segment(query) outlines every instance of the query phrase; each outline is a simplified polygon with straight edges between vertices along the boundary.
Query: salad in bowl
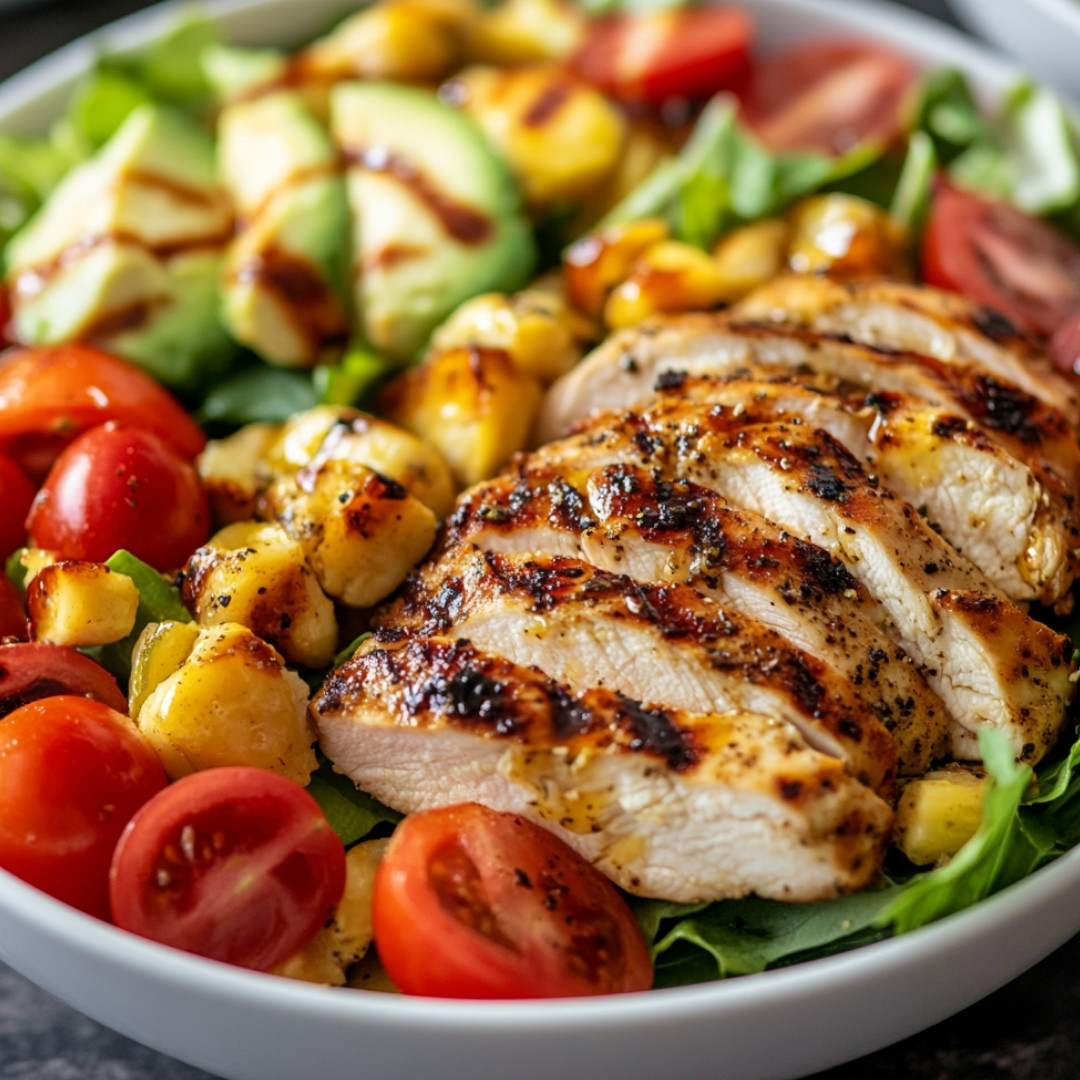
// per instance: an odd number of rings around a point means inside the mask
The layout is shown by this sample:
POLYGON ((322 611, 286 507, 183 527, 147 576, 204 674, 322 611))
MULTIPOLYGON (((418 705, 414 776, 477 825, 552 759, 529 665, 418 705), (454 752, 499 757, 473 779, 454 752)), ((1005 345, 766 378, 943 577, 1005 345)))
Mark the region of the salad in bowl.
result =
POLYGON ((6 352, 0 360, 0 474, 5 502, 0 661, 0 868, 120 930, 214 960, 309 982, 430 997, 515 999, 641 992, 758 973, 897 937, 975 904, 1057 859, 1077 842, 1072 611, 1077 544, 1080 174, 1069 113, 1050 92, 1022 81, 992 101, 961 72, 854 32, 800 34, 809 9, 718 5, 594 12, 556 0, 384 0, 283 48, 233 44, 228 20, 191 16, 137 49, 101 55, 42 134, 0 140, 6 352))

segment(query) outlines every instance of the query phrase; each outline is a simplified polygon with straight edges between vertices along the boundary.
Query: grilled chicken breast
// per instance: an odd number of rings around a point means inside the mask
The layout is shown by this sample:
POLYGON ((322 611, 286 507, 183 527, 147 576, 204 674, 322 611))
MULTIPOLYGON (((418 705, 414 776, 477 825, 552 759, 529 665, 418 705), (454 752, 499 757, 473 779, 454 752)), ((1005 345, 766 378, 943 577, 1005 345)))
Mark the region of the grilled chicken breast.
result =
POLYGON ((774 716, 796 726, 811 747, 846 761, 852 774, 882 792, 891 792, 896 773, 896 744, 881 721, 861 703, 852 686, 823 659, 810 656, 756 620, 746 618, 683 585, 646 585, 599 570, 582 561, 563 557, 494 555, 457 547, 423 569, 398 602, 378 618, 377 625, 396 633, 462 637, 519 665, 536 668, 577 692, 599 685, 641 701, 694 712, 742 711, 774 716))
POLYGON ((723 409, 678 402, 658 404, 648 410, 597 415, 580 434, 546 446, 518 467, 525 475, 534 463, 563 468, 595 468, 631 460, 666 480, 685 479, 716 491, 737 506, 748 508, 840 558, 889 616, 882 628, 918 663, 929 685, 944 701, 951 716, 953 753, 960 758, 978 758, 977 731, 988 723, 1006 734, 1020 759, 1037 761, 1057 736, 1072 689, 1067 677, 1071 645, 1004 599, 975 568, 926 525, 914 509, 868 477, 857 461, 826 432, 795 424, 744 425, 723 409))
POLYGON ((828 393, 767 369, 752 369, 743 375, 662 378, 658 391, 659 398, 699 402, 738 410, 737 420, 744 424, 780 421, 823 428, 903 500, 921 508, 929 524, 962 553, 1010 600, 1052 604, 1067 596, 1074 577, 1073 538, 1070 534, 1071 505, 1044 489, 1030 468, 989 438, 984 429, 949 410, 926 404, 921 398, 895 393, 828 393))
POLYGON ((468 543, 488 552, 526 555, 541 551, 585 560, 597 568, 642 582, 687 584, 728 609, 759 621, 811 655, 826 656, 837 672, 848 679, 862 703, 880 719, 897 741, 900 775, 921 775, 945 750, 947 711, 906 654, 878 628, 888 617, 879 611, 873 623, 864 610, 876 604, 843 564, 823 550, 792 535, 761 516, 730 507, 712 491, 686 481, 657 481, 646 470, 630 465, 616 465, 580 473, 535 469, 521 477, 505 477, 477 486, 464 496, 448 524, 443 544, 446 551, 468 543))
POLYGON ((820 275, 783 275, 755 291, 734 306, 734 316, 743 321, 780 323, 841 336, 872 347, 924 354, 946 362, 973 362, 1061 411, 1072 425, 1080 424, 1080 408, 1075 385, 1056 371, 1043 348, 1001 316, 958 295, 925 286, 885 281, 839 282, 820 275))
POLYGON ((750 712, 688 712, 667 706, 648 706, 607 688, 577 691, 459 639, 423 637, 394 641, 367 640, 353 659, 333 674, 312 704, 324 750, 367 791, 389 805, 408 812, 472 800, 526 816, 550 828, 626 890, 688 903, 756 894, 783 900, 815 900, 855 890, 873 880, 887 840, 892 814, 887 803, 847 773, 841 760, 811 748, 793 724, 750 712))

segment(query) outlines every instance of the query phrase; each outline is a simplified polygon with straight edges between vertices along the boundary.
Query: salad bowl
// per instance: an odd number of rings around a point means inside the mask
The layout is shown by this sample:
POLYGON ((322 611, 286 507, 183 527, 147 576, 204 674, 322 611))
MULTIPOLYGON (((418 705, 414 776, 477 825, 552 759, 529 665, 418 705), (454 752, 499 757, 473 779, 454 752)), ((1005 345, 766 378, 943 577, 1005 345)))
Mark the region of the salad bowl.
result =
MULTIPOLYGON (((1080 851, 1075 851, 977 906, 910 934, 824 960, 717 983, 582 1001, 476 1003, 400 997, 314 986, 233 968, 156 945, 81 914, 0 871, 0 958, 64 1001, 132 1038, 220 1076, 237 1080, 350 1077, 365 1074, 407 1078, 434 1075, 449 1080, 508 1074, 523 1080, 561 1074, 605 1078, 737 1076, 749 1080, 803 1076, 890 1044, 953 1014, 1012 979, 1080 930, 1080 851)), ((948 64, 964 69, 976 91, 990 96, 1002 91, 1017 72, 953 31, 901 10, 865 0, 745 0, 756 16, 765 50, 814 37, 841 34, 880 38, 930 67, 948 64)), ((0 86, 0 128, 17 134, 39 133, 59 111, 73 84, 102 48, 110 52, 137 49, 167 31, 178 11, 171 2, 121 22, 92 41, 77 42, 0 86)), ((225 0, 205 4, 227 40, 244 45, 293 44, 313 36, 353 7, 338 0, 225 0)))

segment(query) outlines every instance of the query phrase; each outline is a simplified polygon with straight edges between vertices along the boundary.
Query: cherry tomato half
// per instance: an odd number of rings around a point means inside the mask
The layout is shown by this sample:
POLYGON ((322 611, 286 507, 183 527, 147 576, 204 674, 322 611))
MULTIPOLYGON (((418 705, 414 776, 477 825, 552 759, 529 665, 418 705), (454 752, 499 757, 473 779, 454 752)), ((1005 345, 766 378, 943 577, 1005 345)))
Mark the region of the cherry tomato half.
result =
POLYGON ((148 799, 164 788, 168 780, 157 758, 126 717, 99 702, 77 696, 59 696, 29 703, 0 720, 0 789, 3 793, 3 812, 0 816, 0 866, 57 898, 98 917, 108 918, 108 873, 114 846, 132 814, 148 799))
POLYGON ((940 179, 936 184, 922 250, 922 272, 926 283, 954 291, 1007 317, 1021 328, 1045 335, 1053 334, 1070 315, 1080 309, 1080 249, 1045 222, 1019 210, 1005 202, 987 199, 940 179))
POLYGON ((754 27, 749 16, 739 8, 705 5, 646 13, 613 15, 591 21, 584 40, 569 65, 592 85, 616 97, 658 105, 671 98, 703 98, 741 84, 747 76, 754 27))
MULTIPOLYGON (((61 695, 74 695, 93 699, 120 713, 127 713, 127 702, 112 675, 88 657, 73 649, 46 643, 22 643, 0 645, 0 718, 31 701, 61 695)), ((25 613, 22 625, 25 631, 25 613)))
POLYGON ((834 39, 807 43, 779 52, 757 63, 744 102, 744 116, 763 144, 776 151, 816 151, 837 156, 866 140, 887 144, 901 133, 904 104, 917 79, 917 69, 907 58, 887 48, 858 40, 834 39))
POLYGON ((42 479, 60 450, 82 431, 110 420, 137 424, 155 432, 185 458, 193 459, 205 445, 205 436, 183 407, 149 376, 131 364, 91 346, 73 343, 50 347, 11 349, 0 357, 0 451, 10 454, 34 479, 42 479))
MULTIPOLYGON (((9 578, 0 571, 0 640, 7 638, 14 638, 25 641, 27 635, 27 616, 23 596, 9 578)), ((0 717, 4 713, 3 684, 6 676, 0 659, 0 717)))
POLYGON ((209 535, 210 515, 207 500, 194 466, 176 454, 166 442, 148 430, 109 423, 85 431, 61 453, 35 499, 27 523, 34 544, 68 559, 103 561, 122 547, 162 572, 179 568, 209 535))
POLYGON ((110 874, 113 920, 121 927, 176 948, 245 967, 268 970, 291 956, 315 935, 341 899, 345 881, 345 849, 311 796, 292 781, 249 766, 208 769, 182 778, 146 804, 132 820, 117 847, 110 874))
POLYGON ((513 814, 500 813, 476 804, 464 804, 410 815, 397 828, 377 873, 372 920, 379 957, 392 981, 405 993, 464 998, 524 998, 574 996, 644 990, 652 985, 652 969, 645 941, 626 903, 612 883, 553 834, 513 814))
POLYGON ((0 513, 0 559, 4 559, 26 542, 25 520, 37 489, 27 476, 10 458, 0 453, 0 505, 3 509, 0 513))

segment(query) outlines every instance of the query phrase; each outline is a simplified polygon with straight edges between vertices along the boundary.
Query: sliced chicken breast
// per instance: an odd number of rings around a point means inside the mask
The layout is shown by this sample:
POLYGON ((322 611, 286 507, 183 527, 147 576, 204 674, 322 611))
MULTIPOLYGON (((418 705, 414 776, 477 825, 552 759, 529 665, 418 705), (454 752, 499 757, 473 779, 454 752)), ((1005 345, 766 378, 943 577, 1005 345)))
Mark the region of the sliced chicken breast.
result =
POLYGON ((714 490, 739 507, 748 508, 838 557, 889 615, 883 628, 920 666, 926 681, 945 703, 952 718, 952 751, 959 758, 978 759, 977 732, 987 724, 1005 733, 1019 759, 1036 762, 1057 737, 1070 696, 1070 643, 1005 600, 975 568, 929 528, 910 505, 868 478, 856 460, 826 432, 794 424, 743 425, 726 410, 683 403, 661 403, 647 411, 598 415, 582 433, 543 448, 517 466, 524 476, 532 468, 591 469, 632 460, 665 480, 685 479, 714 490))
POLYGON ((896 770, 896 744, 882 723, 860 701, 852 686, 823 659, 812 657, 760 623, 740 615, 682 585, 645 585, 620 575, 607 574, 578 559, 487 554, 458 547, 424 568, 396 603, 376 621, 392 635, 404 633, 462 637, 517 664, 534 667, 577 692, 601 686, 639 700, 693 712, 742 711, 772 716, 794 725, 812 748, 846 761, 852 774, 885 794, 892 791, 896 770))
POLYGON ((422 638, 391 642, 367 641, 351 660, 332 674, 312 704, 322 744, 332 760, 364 790, 406 813, 471 800, 528 817, 556 833, 625 890, 687 903, 755 894, 782 900, 817 900, 865 887, 877 874, 892 820, 887 803, 845 772, 842 761, 811 748, 798 730, 787 722, 747 712, 690 713, 668 706, 650 706, 608 689, 573 690, 534 671, 485 653, 465 640, 422 638))
POLYGON ((536 429, 539 442, 556 438, 593 412, 628 407, 650 396, 656 386, 685 375, 726 375, 755 364, 784 368, 797 374, 807 370, 874 392, 898 393, 921 398, 930 405, 948 409, 981 426, 990 438, 1031 470, 1044 491, 1057 498, 1068 511, 1067 530, 1073 547, 1080 547, 1080 528, 1075 517, 1080 470, 1080 449, 1074 429, 1060 412, 974 364, 948 363, 927 356, 878 350, 804 330, 739 323, 724 313, 700 313, 656 319, 613 336, 549 389, 536 429))
POLYGON ((734 306, 733 312, 738 319, 751 322, 775 322, 842 336, 871 347, 926 354, 944 362, 974 362, 1062 412, 1073 426, 1080 424, 1080 407, 1075 386, 1054 368, 1045 350, 1005 318, 958 295, 929 287, 889 281, 840 282, 818 275, 784 275, 759 288, 734 306))
POLYGON ((846 568, 824 550, 795 537, 758 515, 733 509, 710 490, 685 481, 656 481, 647 471, 630 465, 617 465, 576 474, 534 470, 526 477, 503 477, 478 486, 463 496, 447 527, 444 549, 470 543, 488 552, 528 555, 538 552, 582 558, 598 568, 649 583, 685 583, 726 608, 760 621, 812 656, 825 657, 896 739, 900 775, 921 775, 945 750, 948 727, 947 711, 906 654, 863 613, 876 604, 846 568))
POLYGON ((923 512, 929 524, 962 553, 1010 600, 1054 604, 1068 595, 1074 577, 1073 538, 1068 534, 1073 508, 1057 494, 1046 491, 1029 468, 989 438, 985 430, 949 410, 926 404, 922 399, 896 393, 836 394, 805 387, 797 379, 770 377, 773 368, 729 376, 669 377, 661 381, 660 399, 694 401, 738 410, 738 420, 745 424, 780 421, 824 428, 888 487, 923 512))

